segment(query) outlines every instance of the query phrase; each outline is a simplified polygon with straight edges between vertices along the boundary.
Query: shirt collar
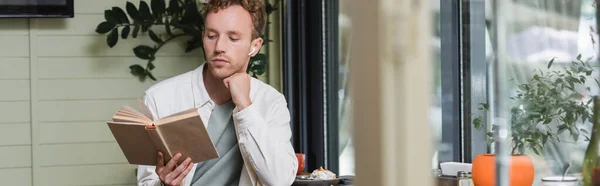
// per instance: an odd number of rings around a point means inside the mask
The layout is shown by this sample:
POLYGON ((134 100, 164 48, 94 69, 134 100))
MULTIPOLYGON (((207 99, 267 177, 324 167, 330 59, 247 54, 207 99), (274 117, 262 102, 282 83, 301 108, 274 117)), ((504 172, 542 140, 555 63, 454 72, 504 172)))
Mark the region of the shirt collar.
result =
POLYGON ((212 101, 206 90, 203 79, 203 71, 205 66, 204 64, 199 67, 193 71, 192 76, 192 85, 194 97, 195 107, 200 107, 207 103, 212 103, 212 101))

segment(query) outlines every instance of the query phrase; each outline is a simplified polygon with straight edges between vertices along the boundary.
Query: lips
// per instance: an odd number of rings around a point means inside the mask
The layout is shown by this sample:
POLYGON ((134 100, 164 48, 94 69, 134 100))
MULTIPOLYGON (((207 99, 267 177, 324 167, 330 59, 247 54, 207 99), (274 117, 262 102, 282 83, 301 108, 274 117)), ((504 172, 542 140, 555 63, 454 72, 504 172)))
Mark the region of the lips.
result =
POLYGON ((213 64, 217 66, 222 66, 227 64, 228 63, 230 62, 222 58, 216 58, 212 60, 213 64))

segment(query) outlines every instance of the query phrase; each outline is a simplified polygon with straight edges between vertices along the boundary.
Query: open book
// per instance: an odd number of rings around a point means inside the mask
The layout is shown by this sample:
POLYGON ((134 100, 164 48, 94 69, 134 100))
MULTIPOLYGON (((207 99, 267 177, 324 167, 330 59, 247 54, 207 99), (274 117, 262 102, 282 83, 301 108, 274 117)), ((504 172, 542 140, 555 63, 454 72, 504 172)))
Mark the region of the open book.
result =
POLYGON ((117 111, 112 120, 107 122, 109 127, 125 156, 130 164, 145 165, 156 165, 158 157, 158 150, 163 153, 165 163, 178 153, 182 153, 182 158, 180 158, 178 164, 183 162, 186 157, 190 157, 194 163, 200 162, 211 159, 218 158, 219 156, 208 134, 206 129, 197 112, 197 108, 187 110, 153 121, 150 113, 144 104, 140 104, 144 113, 140 112, 133 108, 126 105, 117 111))

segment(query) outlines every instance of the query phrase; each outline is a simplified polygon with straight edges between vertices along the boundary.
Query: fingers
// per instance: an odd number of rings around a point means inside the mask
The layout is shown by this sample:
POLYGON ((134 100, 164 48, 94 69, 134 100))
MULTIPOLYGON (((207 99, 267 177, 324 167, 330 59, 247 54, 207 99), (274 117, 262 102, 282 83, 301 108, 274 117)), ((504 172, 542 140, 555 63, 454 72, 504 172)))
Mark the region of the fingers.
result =
POLYGON ((157 160, 157 165, 155 169, 155 171, 158 175, 159 174, 164 166, 164 161, 162 152, 159 151, 158 153, 157 160))
POLYGON ((230 85, 232 81, 234 82, 239 81, 240 77, 242 79, 247 79, 249 82, 250 76, 250 75, 244 72, 242 73, 236 73, 228 77, 223 80, 224 85, 228 88, 230 88, 230 85))
POLYGON ((179 153, 177 153, 167 164, 165 168, 167 168, 169 170, 173 170, 175 166, 179 160, 179 159, 182 155, 179 153))
MULTIPOLYGON (((190 165, 192 161, 191 162, 191 158, 186 158, 186 160, 180 164, 177 168, 167 175, 167 180, 171 180, 175 179, 181 175, 188 165, 190 165)), ((187 175, 186 173, 184 176, 187 175)))
POLYGON ((229 82, 230 82, 229 78, 227 78, 223 80, 223 82, 226 88, 229 88, 229 82))
POLYGON ((186 165, 185 169, 183 171, 174 181, 176 183, 182 183, 182 182, 192 169, 193 167, 193 162, 191 162, 191 158, 190 160, 187 164, 187 166, 186 163, 181 164, 180 166, 183 166, 186 165))
POLYGON ((187 157, 189 158, 185 158, 187 159, 175 169, 172 173, 176 175, 178 175, 182 172, 183 172, 187 165, 190 164, 191 160, 191 158, 187 157))
POLYGON ((157 160, 157 166, 161 166, 160 167, 164 166, 164 158, 162 152, 159 151, 158 153, 157 160))

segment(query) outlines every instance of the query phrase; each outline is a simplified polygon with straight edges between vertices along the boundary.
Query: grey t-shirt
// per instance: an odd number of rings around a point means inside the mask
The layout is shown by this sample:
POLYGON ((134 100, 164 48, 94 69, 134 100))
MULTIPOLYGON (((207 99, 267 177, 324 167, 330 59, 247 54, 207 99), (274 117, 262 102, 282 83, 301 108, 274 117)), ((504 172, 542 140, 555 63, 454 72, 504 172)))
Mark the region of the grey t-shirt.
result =
POLYGON ((241 172, 244 163, 239 149, 234 123, 232 118, 232 114, 235 104, 231 101, 221 105, 216 105, 209 118, 207 129, 208 133, 220 156, 219 158, 214 159, 199 163, 195 171, 192 181, 192 186, 221 185, 225 186, 238 185, 241 172))

